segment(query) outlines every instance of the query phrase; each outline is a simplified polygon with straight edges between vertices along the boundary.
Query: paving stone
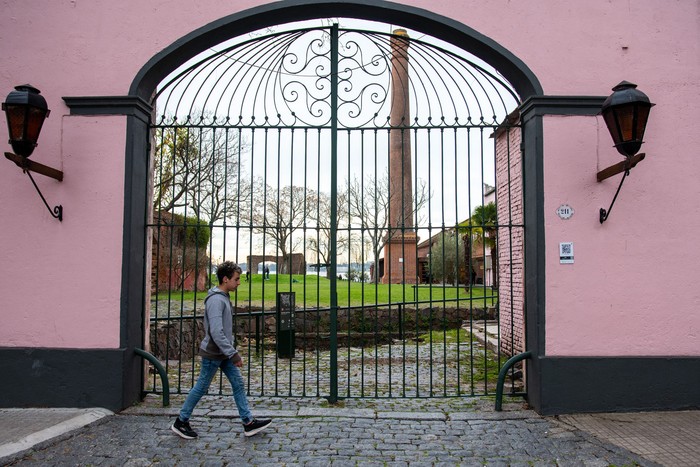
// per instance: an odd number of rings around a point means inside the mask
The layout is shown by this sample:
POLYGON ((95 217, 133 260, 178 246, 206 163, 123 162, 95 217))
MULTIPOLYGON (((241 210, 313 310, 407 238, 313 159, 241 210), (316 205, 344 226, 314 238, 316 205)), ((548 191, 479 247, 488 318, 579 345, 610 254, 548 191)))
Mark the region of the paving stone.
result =
POLYGON ((300 408, 298 412, 298 416, 328 416, 333 417, 362 418, 368 418, 372 419, 376 418, 375 411, 370 409, 357 409, 335 408, 319 408, 309 407, 307 408, 300 408))
POLYGON ((394 419, 417 420, 446 420, 447 416, 443 413, 434 412, 430 413, 418 412, 377 412, 377 419, 394 419))
POLYGON ((275 417, 274 424, 266 431, 252 438, 244 437, 230 396, 204 396, 203 413, 194 418, 193 427, 201 436, 191 441, 178 438, 170 430, 173 409, 159 410, 147 404, 142 412, 133 408, 73 432, 69 435, 24 453, 21 458, 5 459, 1 462, 12 466, 77 465, 135 466, 148 465, 284 465, 315 466, 394 465, 398 466, 477 465, 575 465, 588 466, 635 465, 650 467, 656 464, 627 450, 600 440, 571 426, 564 426, 556 420, 538 416, 527 410, 511 413, 505 418, 491 416, 494 412, 467 411, 464 404, 447 401, 442 405, 435 401, 428 403, 396 401, 346 401, 346 407, 319 407, 321 400, 289 400, 282 409, 279 401, 253 397, 255 414, 283 409, 288 416, 275 417), (391 412, 390 407, 402 409, 391 412))

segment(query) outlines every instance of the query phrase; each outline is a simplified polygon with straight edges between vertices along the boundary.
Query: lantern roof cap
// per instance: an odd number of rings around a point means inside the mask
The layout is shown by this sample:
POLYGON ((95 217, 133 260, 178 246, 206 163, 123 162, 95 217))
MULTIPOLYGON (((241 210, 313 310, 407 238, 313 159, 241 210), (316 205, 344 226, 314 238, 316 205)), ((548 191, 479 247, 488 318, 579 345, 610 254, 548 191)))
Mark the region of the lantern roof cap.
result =
POLYGON ((15 105, 28 105, 46 110, 49 108, 44 97, 40 95, 40 91, 35 87, 29 84, 15 86, 15 91, 10 92, 5 100, 4 104, 15 105))
POLYGON ((617 106, 632 103, 644 103, 652 106, 656 104, 651 103, 647 95, 636 89, 637 85, 628 81, 623 81, 612 88, 614 92, 606 98, 602 106, 602 110, 612 106, 617 106))

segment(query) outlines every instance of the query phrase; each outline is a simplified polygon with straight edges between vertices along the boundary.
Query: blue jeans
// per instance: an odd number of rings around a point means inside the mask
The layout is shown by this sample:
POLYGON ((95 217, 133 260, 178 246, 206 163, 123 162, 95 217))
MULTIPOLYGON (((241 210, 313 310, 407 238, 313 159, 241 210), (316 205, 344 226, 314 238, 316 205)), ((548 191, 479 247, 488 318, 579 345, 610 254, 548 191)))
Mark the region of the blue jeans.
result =
POLYGON ((238 367, 236 367, 230 359, 224 360, 214 360, 202 358, 200 374, 195 385, 189 393, 180 412, 179 417, 181 421, 186 422, 189 420, 195 407, 200 400, 202 396, 206 394, 213 378, 220 367, 228 379, 232 387, 234 399, 242 422, 246 424, 254 419, 249 409, 243 378, 238 367))

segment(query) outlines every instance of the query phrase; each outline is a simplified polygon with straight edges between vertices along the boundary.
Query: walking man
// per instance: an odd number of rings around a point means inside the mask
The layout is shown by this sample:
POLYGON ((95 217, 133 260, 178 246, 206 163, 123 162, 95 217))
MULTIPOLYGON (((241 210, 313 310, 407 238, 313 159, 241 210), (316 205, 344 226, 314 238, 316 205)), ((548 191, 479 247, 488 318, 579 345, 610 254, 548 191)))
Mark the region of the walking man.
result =
POLYGON ((201 398, 207 391, 218 369, 226 375, 232 387, 233 395, 243 426, 245 436, 252 436, 267 428, 271 423, 270 419, 255 419, 249 410, 244 381, 239 368, 243 366, 242 358, 234 347, 233 332, 233 310, 228 293, 235 291, 240 283, 241 268, 230 260, 218 265, 217 274, 219 285, 211 288, 205 300, 204 328, 205 335, 200 345, 201 367, 200 373, 195 385, 189 393, 178 416, 172 425, 171 430, 181 437, 187 439, 194 439, 199 435, 190 427, 189 420, 195 407, 201 398))

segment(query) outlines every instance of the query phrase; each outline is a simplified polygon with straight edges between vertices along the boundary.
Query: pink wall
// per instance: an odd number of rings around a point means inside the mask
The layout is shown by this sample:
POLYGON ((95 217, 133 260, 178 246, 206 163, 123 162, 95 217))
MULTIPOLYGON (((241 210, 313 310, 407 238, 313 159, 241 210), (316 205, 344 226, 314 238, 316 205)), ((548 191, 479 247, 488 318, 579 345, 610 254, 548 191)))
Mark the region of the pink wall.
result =
POLYGON ((33 176, 51 206, 62 204, 64 211, 64 222, 53 219, 39 198, 27 176, 7 161, 3 167, 1 199, 3 219, 2 239, 5 246, 2 265, 3 279, 0 293, 3 297, 0 346, 78 348, 119 348, 119 300, 121 284, 121 263, 123 207, 124 147, 108 142, 123 140, 126 128, 124 119, 119 117, 80 117, 62 116, 57 113, 45 124, 60 127, 62 141, 54 152, 46 151, 42 139, 36 151, 38 160, 64 171, 64 179, 61 183, 39 175, 33 176))
MULTIPOLYGON (((545 122, 545 202, 547 254, 546 301, 547 310, 546 351, 548 355, 700 355, 699 272, 695 239, 700 226, 698 132, 689 127, 697 122, 700 105, 700 2, 644 0, 544 0, 521 2, 502 0, 415 0, 404 2, 460 21, 501 44, 526 63, 539 79, 547 95, 608 95, 611 87, 623 79, 634 81, 655 102, 645 144, 647 159, 632 172, 609 219, 602 227, 597 220, 598 208, 608 206, 616 187, 616 179, 595 183, 595 171, 619 160, 600 121, 593 117, 546 117, 545 122), (560 266, 556 256, 559 241, 575 241, 576 264, 560 266), (554 209, 565 201, 577 211, 569 222, 555 218, 554 209)), ((264 2, 215 0, 207 2, 184 0, 157 2, 93 0, 89 2, 8 0, 0 5, 0 92, 7 94, 14 85, 28 82, 41 89, 52 111, 33 159, 65 170, 63 184, 39 177, 38 182, 50 203, 64 205, 64 223, 51 219, 27 178, 7 161, 0 175, 0 214, 4 246, 0 346, 91 347, 118 347, 125 132, 125 117, 68 117, 62 96, 126 95, 136 73, 150 58, 182 36, 217 19, 264 2)))
POLYGON ((642 150, 647 154, 647 158, 631 171, 606 222, 602 226, 598 219, 599 208, 608 209, 623 174, 597 183, 596 172, 623 159, 611 145, 611 138, 601 117, 548 117, 545 122, 545 225, 547 242, 546 277, 546 354, 551 355, 632 355, 636 356, 665 355, 698 355, 700 351, 700 320, 697 312, 700 298, 695 282, 700 275, 700 266, 693 238, 700 227, 697 202, 700 197, 700 187, 697 182, 697 162, 678 154, 684 151, 678 143, 684 138, 671 124, 676 106, 670 103, 654 107, 642 150), (559 264, 559 242, 574 242, 575 264, 559 264), (568 204, 576 210, 572 218, 563 221, 555 213, 560 204, 568 204))

